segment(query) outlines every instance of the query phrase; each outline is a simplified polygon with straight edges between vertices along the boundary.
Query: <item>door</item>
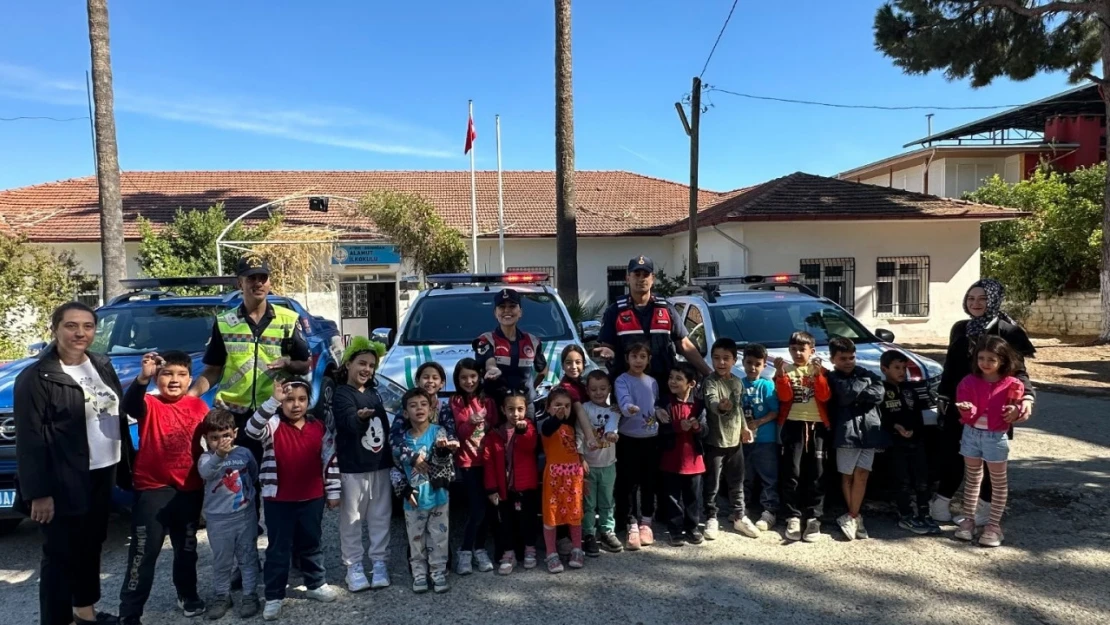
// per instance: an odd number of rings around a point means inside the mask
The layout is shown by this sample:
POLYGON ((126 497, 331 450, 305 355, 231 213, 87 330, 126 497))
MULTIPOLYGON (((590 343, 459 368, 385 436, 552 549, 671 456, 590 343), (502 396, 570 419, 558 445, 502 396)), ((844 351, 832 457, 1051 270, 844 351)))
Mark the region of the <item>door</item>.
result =
POLYGON ((384 327, 397 330, 397 312, 396 284, 392 282, 386 283, 366 283, 367 289, 369 326, 371 330, 384 327))

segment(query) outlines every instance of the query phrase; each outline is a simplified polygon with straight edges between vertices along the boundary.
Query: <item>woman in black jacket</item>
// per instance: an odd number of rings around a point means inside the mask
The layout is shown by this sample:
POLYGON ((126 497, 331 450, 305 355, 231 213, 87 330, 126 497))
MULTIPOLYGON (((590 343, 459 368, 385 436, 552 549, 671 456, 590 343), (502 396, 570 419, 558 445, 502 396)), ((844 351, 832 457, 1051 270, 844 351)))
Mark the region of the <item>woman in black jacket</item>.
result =
MULTIPOLYGON (((941 442, 937 464, 941 479, 929 513, 934 520, 944 522, 952 521, 949 507, 951 498, 963 480, 964 461, 959 451, 963 428, 955 404, 956 387, 962 379, 971 373, 974 347, 983 335, 997 335, 1004 339, 1024 358, 1034 357, 1035 349, 1025 331, 1001 310, 1004 294, 1004 285, 993 279, 982 279, 972 284, 965 297, 963 306, 970 319, 957 321, 952 328, 940 385, 938 407, 941 414, 941 442)), ((1023 364, 1015 376, 1024 384, 1025 392, 1015 424, 1030 419, 1035 398, 1035 392, 1023 364)), ((988 502, 991 496, 989 484, 984 484, 979 495, 988 502)), ((978 509, 989 512, 989 504, 982 504, 978 509)))
POLYGON ((33 365, 22 371, 15 382, 14 395, 18 473, 17 493, 22 506, 33 520, 40 523, 44 541, 40 580, 40 622, 44 625, 60 625, 114 622, 116 617, 94 611, 100 596, 100 561, 102 545, 106 538, 112 488, 116 483, 116 467, 130 446, 122 444, 128 433, 127 417, 121 410, 122 387, 106 355, 86 353, 95 335, 97 315, 83 303, 71 302, 57 308, 50 319, 54 340, 33 365))

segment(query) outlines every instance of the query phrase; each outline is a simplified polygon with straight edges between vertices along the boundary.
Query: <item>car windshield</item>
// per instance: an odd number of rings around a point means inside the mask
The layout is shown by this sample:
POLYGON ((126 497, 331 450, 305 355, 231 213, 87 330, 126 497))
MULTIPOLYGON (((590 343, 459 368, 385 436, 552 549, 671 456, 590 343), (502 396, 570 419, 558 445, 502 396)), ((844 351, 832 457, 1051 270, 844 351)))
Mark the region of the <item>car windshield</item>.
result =
POLYGON ((725 303, 709 307, 715 335, 733 338, 740 344, 757 343, 769 348, 784 348, 788 346, 790 335, 797 331, 805 331, 814 336, 818 345, 827 345, 830 338, 839 337, 847 338, 857 343, 875 341, 874 336, 847 312, 833 305, 814 300, 795 300, 740 303, 725 303))
POLYGON ((99 310, 96 335, 90 350, 111 355, 143 354, 151 351, 181 350, 187 352, 199 352, 204 350, 212 331, 213 320, 220 307, 191 305, 187 306, 136 306, 99 310))
MULTIPOLYGON (((429 345, 470 344, 481 334, 495 327, 493 295, 487 292, 466 293, 422 297, 409 313, 409 319, 400 342, 409 345, 429 345)), ((522 330, 542 340, 568 340, 572 338, 571 328, 565 315, 553 296, 541 292, 522 294, 522 315, 519 325, 522 330)))

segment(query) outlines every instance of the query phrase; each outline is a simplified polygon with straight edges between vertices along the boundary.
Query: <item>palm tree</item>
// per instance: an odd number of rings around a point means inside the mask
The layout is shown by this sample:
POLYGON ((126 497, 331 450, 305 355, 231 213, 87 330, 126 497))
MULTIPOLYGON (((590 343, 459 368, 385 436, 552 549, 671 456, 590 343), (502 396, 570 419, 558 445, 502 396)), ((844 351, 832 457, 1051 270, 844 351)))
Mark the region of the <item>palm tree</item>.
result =
POLYGON ((556 203, 557 287, 562 298, 567 301, 578 301, 578 288, 575 172, 574 167, 574 132, 571 41, 571 0, 555 0, 555 100, 556 116, 555 126, 556 144, 556 203))
POLYGON ((114 114, 113 88, 109 40, 109 24, 107 0, 87 0, 87 5, 93 86, 96 163, 99 194, 102 258, 103 294, 106 300, 124 292, 119 280, 126 278, 126 254, 124 244, 122 200, 120 189, 120 176, 114 114))

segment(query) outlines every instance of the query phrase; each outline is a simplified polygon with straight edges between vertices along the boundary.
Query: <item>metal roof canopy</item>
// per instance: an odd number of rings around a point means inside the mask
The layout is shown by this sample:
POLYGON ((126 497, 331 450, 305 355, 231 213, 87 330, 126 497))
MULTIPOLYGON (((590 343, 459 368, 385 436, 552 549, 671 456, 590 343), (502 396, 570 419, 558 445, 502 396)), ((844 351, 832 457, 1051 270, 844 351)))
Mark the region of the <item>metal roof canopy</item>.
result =
POLYGON ((909 142, 903 146, 926 145, 934 142, 955 139, 997 131, 1014 129, 1039 132, 1044 130, 1045 123, 1050 117, 1061 115, 1106 116, 1106 107, 1098 92, 1098 85, 1091 83, 1018 107, 965 124, 949 130, 909 142))

